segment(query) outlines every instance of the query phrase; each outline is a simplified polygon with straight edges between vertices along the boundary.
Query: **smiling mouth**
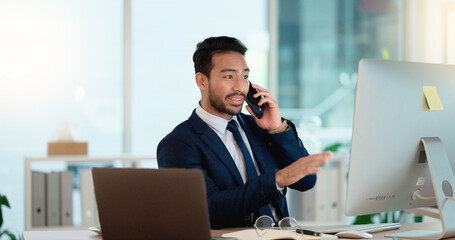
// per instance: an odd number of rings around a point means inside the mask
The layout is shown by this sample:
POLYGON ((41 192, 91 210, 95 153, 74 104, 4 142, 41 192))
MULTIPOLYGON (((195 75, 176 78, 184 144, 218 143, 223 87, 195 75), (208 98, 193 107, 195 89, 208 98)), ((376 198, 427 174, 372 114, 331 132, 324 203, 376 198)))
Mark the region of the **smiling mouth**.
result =
POLYGON ((227 94, 226 99, 244 100, 246 96, 244 95, 246 94, 240 93, 233 93, 228 95, 227 94))
POLYGON ((227 100, 230 101, 232 105, 237 106, 241 106, 243 103, 245 99, 245 96, 241 94, 231 94, 226 97, 227 100))
POLYGON ((239 107, 243 106, 244 101, 243 100, 243 99, 236 100, 232 99, 230 99, 228 100, 230 105, 234 107, 239 107))
POLYGON ((241 101, 245 98, 241 97, 231 97, 230 99, 234 101, 241 101))

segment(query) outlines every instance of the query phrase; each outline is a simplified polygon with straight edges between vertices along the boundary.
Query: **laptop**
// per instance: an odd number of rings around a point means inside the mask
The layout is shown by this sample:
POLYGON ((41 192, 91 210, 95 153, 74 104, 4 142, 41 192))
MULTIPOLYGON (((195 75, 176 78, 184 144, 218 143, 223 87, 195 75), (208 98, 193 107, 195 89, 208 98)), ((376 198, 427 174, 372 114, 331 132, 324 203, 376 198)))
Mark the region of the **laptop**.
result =
POLYGON ((144 169, 122 168, 93 168, 92 172, 103 240, 124 239, 162 239, 211 240, 210 228, 204 178, 200 169, 144 169))

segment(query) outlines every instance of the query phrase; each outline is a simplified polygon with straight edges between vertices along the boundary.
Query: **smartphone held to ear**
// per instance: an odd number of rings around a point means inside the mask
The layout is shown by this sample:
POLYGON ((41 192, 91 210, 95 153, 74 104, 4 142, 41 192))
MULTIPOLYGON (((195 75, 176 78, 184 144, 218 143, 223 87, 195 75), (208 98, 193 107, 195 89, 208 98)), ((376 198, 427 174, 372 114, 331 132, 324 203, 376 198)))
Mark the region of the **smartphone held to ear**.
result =
POLYGON ((255 98, 252 96, 258 92, 258 90, 254 88, 253 89, 251 82, 249 84, 249 90, 246 99, 247 104, 250 106, 253 112, 256 116, 257 118, 261 119, 263 115, 263 110, 266 104, 265 103, 261 105, 258 104, 261 98, 263 98, 263 96, 260 96, 256 98, 255 98))

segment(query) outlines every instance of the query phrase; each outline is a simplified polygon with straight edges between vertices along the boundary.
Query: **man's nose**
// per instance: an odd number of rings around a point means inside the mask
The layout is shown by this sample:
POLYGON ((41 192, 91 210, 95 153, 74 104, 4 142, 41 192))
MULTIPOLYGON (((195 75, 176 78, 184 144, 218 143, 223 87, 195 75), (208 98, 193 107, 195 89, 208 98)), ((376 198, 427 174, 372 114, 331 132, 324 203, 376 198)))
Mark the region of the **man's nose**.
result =
POLYGON ((236 78, 235 79, 233 87, 233 90, 239 92, 244 92, 245 90, 245 85, 246 87, 245 80, 239 77, 238 77, 236 78))

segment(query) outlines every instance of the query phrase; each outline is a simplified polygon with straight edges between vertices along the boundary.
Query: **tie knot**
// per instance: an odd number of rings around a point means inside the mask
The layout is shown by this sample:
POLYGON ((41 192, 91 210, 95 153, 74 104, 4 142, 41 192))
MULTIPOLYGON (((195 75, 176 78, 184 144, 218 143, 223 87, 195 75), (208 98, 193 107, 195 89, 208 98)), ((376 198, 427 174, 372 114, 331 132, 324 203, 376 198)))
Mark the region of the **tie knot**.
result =
POLYGON ((238 131, 238 130, 235 120, 231 120, 231 122, 230 120, 227 126, 227 130, 228 130, 233 133, 239 132, 238 131))

